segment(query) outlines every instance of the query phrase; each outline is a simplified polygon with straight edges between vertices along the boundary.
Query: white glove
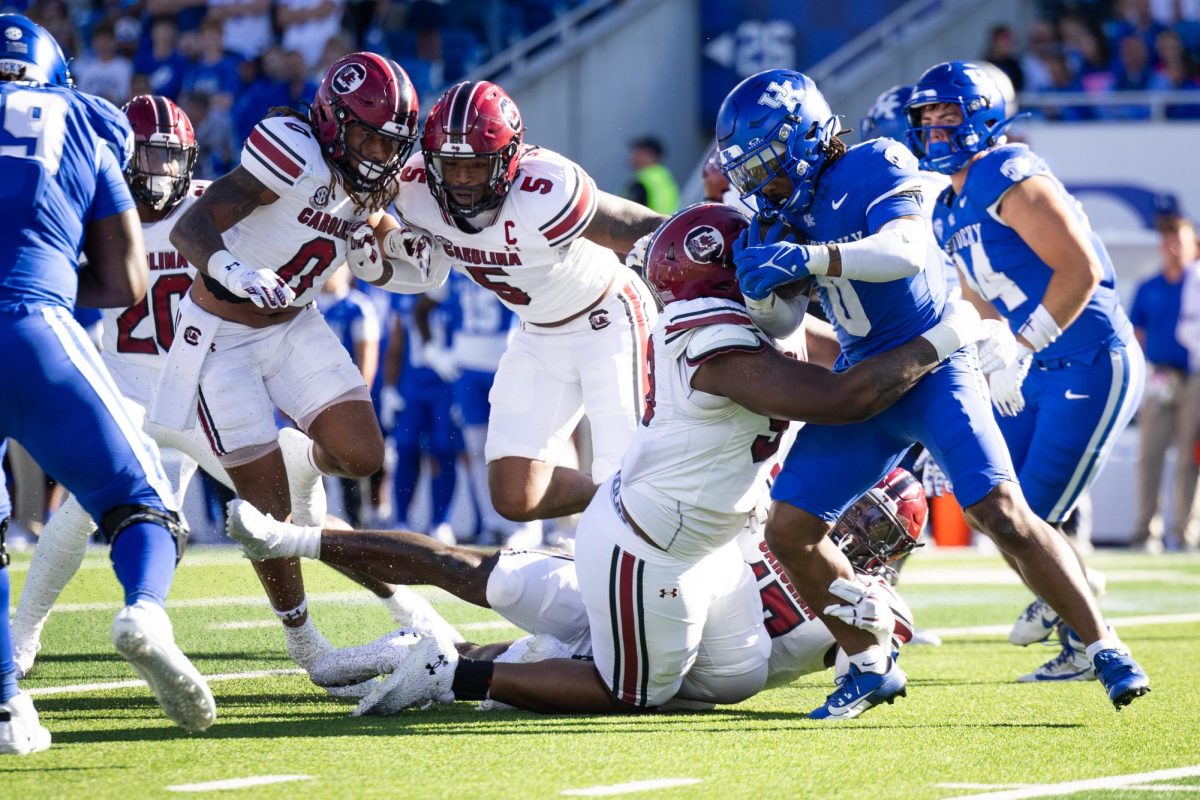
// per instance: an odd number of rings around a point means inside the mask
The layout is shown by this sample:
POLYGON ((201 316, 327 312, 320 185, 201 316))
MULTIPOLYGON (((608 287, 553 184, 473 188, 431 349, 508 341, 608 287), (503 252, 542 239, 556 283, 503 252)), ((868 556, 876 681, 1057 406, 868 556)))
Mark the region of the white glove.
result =
POLYGON ((451 383, 458 379, 460 372, 451 352, 437 343, 429 342, 424 346, 423 356, 427 366, 435 372, 444 382, 451 383))
POLYGON ((367 221, 360 221, 350 228, 347 235, 346 260, 352 274, 369 283, 375 283, 384 277, 384 258, 379 248, 373 227, 367 221))
POLYGON ((837 578, 829 586, 830 593, 847 601, 845 604, 827 606, 824 610, 824 614, 834 617, 849 625, 871 632, 882 644, 887 642, 895 626, 895 617, 886 599, 871 593, 869 587, 857 581, 848 581, 842 578, 837 578))
POLYGON ((401 223, 401 227, 391 230, 382 239, 382 253, 387 259, 404 261, 418 268, 422 281, 428 279, 431 269, 431 261, 434 243, 430 235, 420 230, 408 227, 401 223))
POLYGON ((370 643, 353 647, 336 649, 321 656, 308 667, 309 676, 314 684, 324 687, 341 687, 354 685, 394 672, 403 661, 411 647, 421 640, 423 634, 411 628, 400 628, 385 635, 370 643))
POLYGON ((644 269, 648 246, 654 234, 650 233, 643 236, 636 240, 625 258, 625 265, 630 268, 642 273, 644 269))
POLYGON ((1018 356, 1018 342, 1007 324, 1003 320, 984 319, 983 324, 989 335, 977 344, 980 367, 984 374, 989 374, 1006 368, 1015 362, 1018 356))
POLYGON ((920 475, 925 493, 930 497, 938 497, 953 493, 953 487, 952 483, 942 470, 928 449, 925 449, 913 464, 913 473, 920 475))
POLYGON ((983 325, 977 310, 970 302, 961 299, 951 301, 946 305, 942 318, 935 326, 924 332, 921 336, 933 344, 940 360, 944 360, 963 347, 984 338, 987 334, 987 330, 983 325))
POLYGON ((227 250, 221 250, 212 255, 208 263, 208 274, 234 295, 251 300, 258 308, 278 309, 287 307, 295 298, 295 293, 278 274, 268 268, 253 270, 238 260, 227 250))
POLYGON ((991 374, 989 379, 993 405, 1002 416, 1015 416, 1023 410, 1025 402, 1021 388, 1031 366, 1031 354, 1028 348, 1018 345, 1018 359, 1009 366, 991 374))
POLYGON ((385 386, 381 389, 379 414, 381 426, 385 431, 391 431, 395 426, 398 415, 404 411, 406 404, 401 394, 395 386, 385 386))

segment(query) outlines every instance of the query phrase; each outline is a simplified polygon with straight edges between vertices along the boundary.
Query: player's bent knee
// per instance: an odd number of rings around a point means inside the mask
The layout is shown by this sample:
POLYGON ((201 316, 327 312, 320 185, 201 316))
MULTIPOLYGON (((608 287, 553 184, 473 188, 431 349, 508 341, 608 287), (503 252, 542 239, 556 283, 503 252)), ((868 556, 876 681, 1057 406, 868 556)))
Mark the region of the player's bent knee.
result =
POLYGON ((995 487, 984 499, 965 510, 965 517, 972 526, 988 535, 1000 548, 1010 552, 1027 547, 1038 539, 1041 525, 1015 484, 1007 482, 995 487))
POLYGON ((768 663, 764 660, 738 671, 718 674, 692 671, 685 676, 679 691, 676 696, 680 699, 722 705, 739 703, 757 694, 765 688, 768 675, 768 663))
POLYGON ((112 509, 103 515, 100 521, 99 528, 110 548, 121 533, 133 525, 144 522, 160 526, 166 529, 174 538, 176 546, 176 563, 181 559, 189 536, 189 530, 183 518, 176 512, 154 508, 138 504, 123 504, 112 509))

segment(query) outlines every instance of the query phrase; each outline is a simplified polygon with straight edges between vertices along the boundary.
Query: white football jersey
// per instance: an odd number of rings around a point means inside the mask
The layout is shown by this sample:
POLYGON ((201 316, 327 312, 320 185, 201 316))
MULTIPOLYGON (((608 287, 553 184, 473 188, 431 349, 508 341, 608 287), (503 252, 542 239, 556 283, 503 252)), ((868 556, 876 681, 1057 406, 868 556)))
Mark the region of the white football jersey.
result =
POLYGON ((161 370, 174 337, 174 324, 179 302, 189 291, 196 271, 169 241, 169 236, 176 222, 204 192, 211 182, 203 180, 193 180, 180 203, 162 220, 142 224, 149 276, 146 296, 139 302, 125 309, 102 309, 102 347, 104 361, 117 378, 123 365, 134 365, 136 373, 146 369, 161 370))
POLYGON ((222 235, 227 249, 249 267, 273 269, 296 292, 292 307, 302 307, 313 301, 328 276, 345 262, 347 232, 354 224, 368 219, 370 208, 355 213, 355 204, 332 174, 313 132, 304 121, 286 116, 264 118, 250 133, 243 148, 240 165, 279 197, 275 202, 258 208, 222 235))
POLYGON ((468 275, 474 282, 493 292, 525 322, 543 324, 561 321, 582 312, 599 299, 618 273, 627 269, 612 251, 580 236, 592 221, 597 207, 597 190, 593 181, 581 168, 555 152, 528 146, 520 154, 520 168, 507 195, 490 225, 475 233, 464 232, 444 212, 427 187, 423 154, 414 153, 401 172, 400 190, 394 206, 399 216, 410 226, 429 232, 437 243, 438 255, 449 259, 452 267, 468 275))
POLYGON ((650 387, 646 400, 646 411, 621 464, 621 498, 634 521, 661 547, 680 558, 695 559, 732 540, 746 524, 775 461, 789 423, 757 415, 729 399, 693 389, 690 381, 696 370, 709 358, 732 351, 757 352, 774 345, 753 323, 743 305, 727 300, 704 298, 667 304, 650 338, 650 387))

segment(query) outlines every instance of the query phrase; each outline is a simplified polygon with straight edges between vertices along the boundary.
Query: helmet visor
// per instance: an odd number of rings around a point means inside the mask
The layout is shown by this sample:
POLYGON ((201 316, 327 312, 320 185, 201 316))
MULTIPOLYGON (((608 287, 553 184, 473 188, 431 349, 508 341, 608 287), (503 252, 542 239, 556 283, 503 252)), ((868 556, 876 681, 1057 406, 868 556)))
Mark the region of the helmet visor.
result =
POLYGON ((731 185, 745 196, 756 192, 776 178, 784 174, 781 159, 786 155, 786 147, 783 142, 773 140, 744 156, 727 160, 726 153, 721 153, 721 167, 731 185))

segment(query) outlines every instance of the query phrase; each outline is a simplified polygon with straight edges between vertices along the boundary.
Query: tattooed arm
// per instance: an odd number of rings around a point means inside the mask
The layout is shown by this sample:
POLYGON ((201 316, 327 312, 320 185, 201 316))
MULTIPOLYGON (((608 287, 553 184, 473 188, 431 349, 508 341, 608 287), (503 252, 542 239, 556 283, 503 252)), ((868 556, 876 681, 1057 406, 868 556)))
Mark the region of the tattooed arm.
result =
POLYGON ((259 207, 273 203, 279 197, 242 167, 237 167, 233 171, 212 183, 204 193, 177 221, 170 234, 170 241, 185 258, 201 272, 208 274, 208 264, 213 254, 226 249, 221 234, 246 217, 259 207))
POLYGON ((654 232, 667 218, 641 205, 602 191, 598 191, 597 208, 592 221, 582 235, 595 243, 622 254, 629 253, 636 241, 643 236, 654 232))

